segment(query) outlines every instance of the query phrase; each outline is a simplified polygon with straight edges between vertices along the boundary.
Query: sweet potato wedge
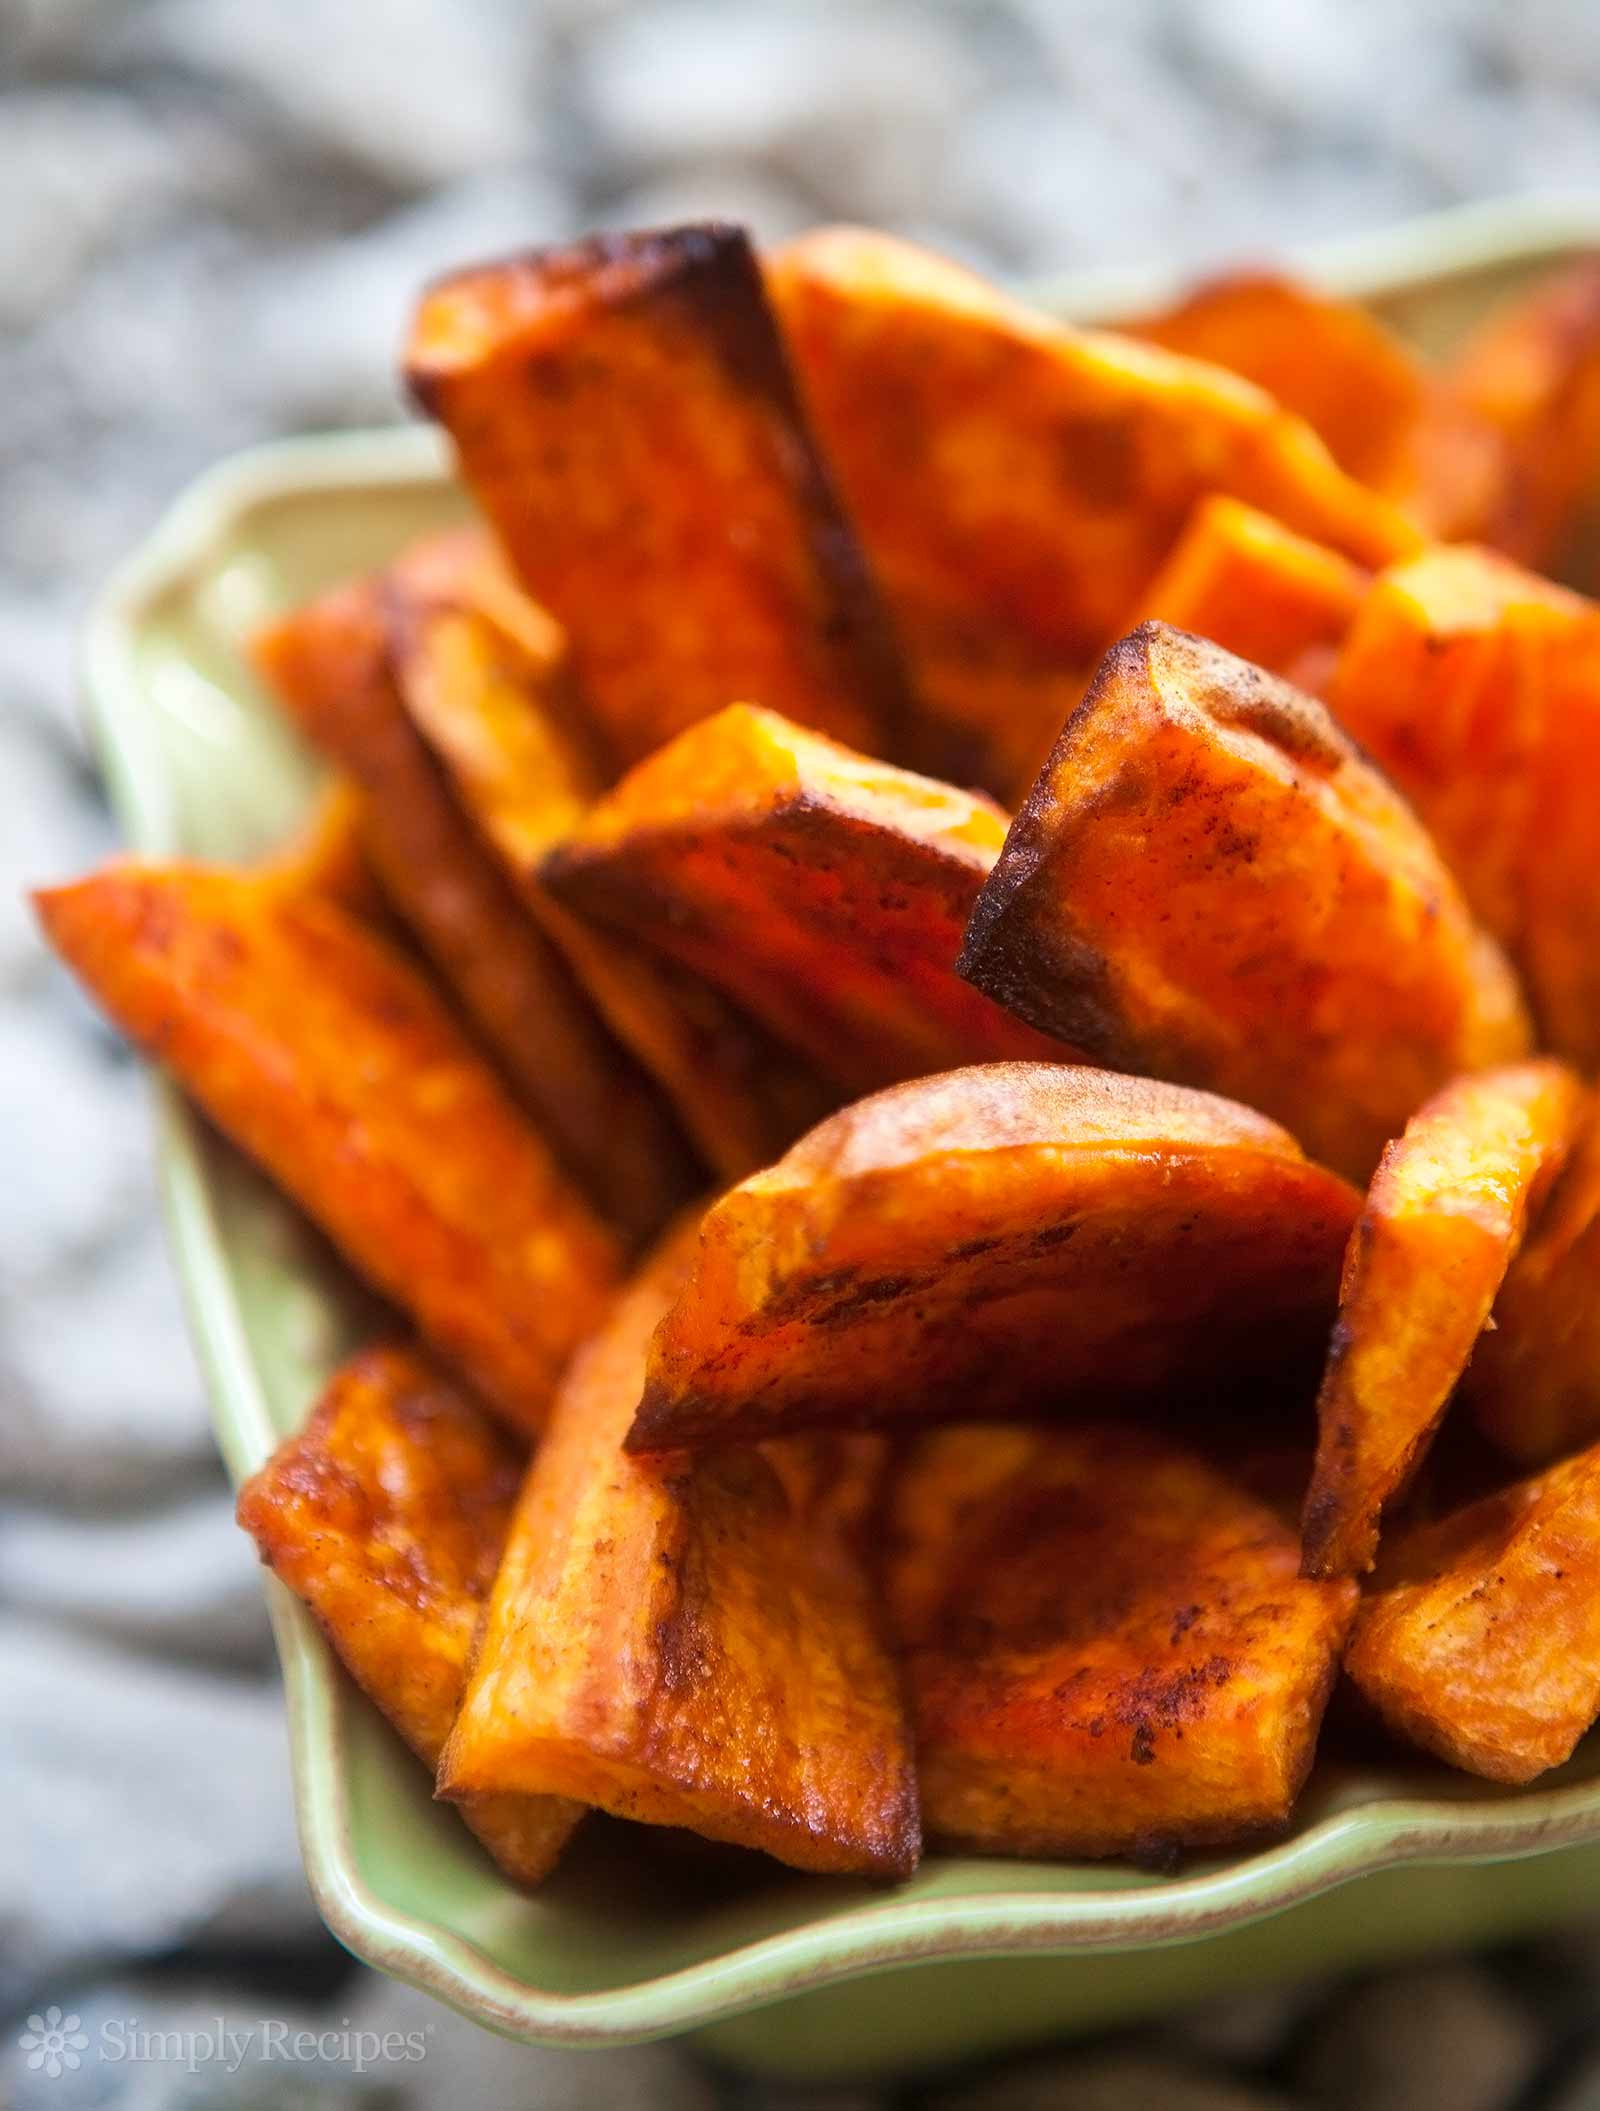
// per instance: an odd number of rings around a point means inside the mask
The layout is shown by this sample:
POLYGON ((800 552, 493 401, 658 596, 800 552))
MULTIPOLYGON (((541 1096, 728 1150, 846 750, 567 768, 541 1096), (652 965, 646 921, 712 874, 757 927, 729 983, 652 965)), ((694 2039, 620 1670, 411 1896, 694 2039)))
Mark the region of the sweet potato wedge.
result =
POLYGON ((836 228, 800 238, 768 259, 767 276, 812 420, 886 597, 922 703, 945 723, 950 754, 934 773, 1006 796, 1080 693, 1083 680, 1171 549, 1199 498, 1226 491, 1368 567, 1389 561, 1415 547, 1416 530, 1384 500, 1343 475, 1309 429, 1239 378, 1122 337, 1071 329, 1035 314, 953 265, 881 234, 836 228))
POLYGON ((1337 1326, 1318 1406, 1320 1444, 1303 1516, 1305 1574, 1318 1577, 1367 1571, 1374 1564, 1381 1513, 1406 1488, 1442 1419, 1534 1211, 1565 1163, 1585 1096, 1578 1078, 1558 1061, 1536 1060, 1458 1079, 1428 1100, 1384 1152, 1346 1255, 1337 1326))
POLYGON ((871 581, 806 426, 748 237, 734 227, 706 224, 595 239, 470 270, 432 286, 417 313, 406 364, 413 395, 451 433, 465 478, 505 546, 520 579, 566 629, 582 689, 621 768, 703 716, 745 696, 876 752, 888 752, 909 709, 902 670, 871 581))
POLYGON ((904 1652, 915 1720, 924 1826, 930 1836, 978 1853, 1159 1856, 1181 1847, 1218 1844, 1282 1826, 1305 1778, 1357 1595, 1354 1584, 1300 1581, 1293 1530, 1223 1474, 1159 1434, 1093 1424, 1065 1429, 965 1425, 918 1439, 895 1473, 885 1529, 887 1590, 904 1652))
POLYGON ((903 1876, 916 1865, 920 1838, 908 1723, 868 1574, 854 1547, 852 1521, 821 1501, 811 1453, 786 1447, 731 1451, 709 1460, 631 1461, 618 1450, 639 1394, 647 1342, 687 1269, 696 1228, 690 1223, 661 1248, 572 1367, 520 1499, 464 1704, 440 1766, 441 1794, 563 1793, 640 1822, 677 1826, 769 1853, 797 1868, 903 1876))
MULTIPOLYGON (((523 1468, 522 1454, 482 1409, 415 1346, 395 1342, 361 1352, 334 1375, 301 1432, 286 1440, 240 1491, 237 1516, 280 1581, 308 1606, 356 1682, 431 1771, 460 1706, 476 1626, 496 1570, 523 1468)), ((533 1885, 550 1871, 584 1811, 567 1798, 485 1798, 462 1813, 498 1863, 515 1881, 533 1885)))
POLYGON ((358 823, 383 888, 460 1001, 511 1086, 602 1212, 633 1240, 656 1233, 696 1184, 692 1157, 654 1083, 608 1032, 561 951, 539 926, 456 802, 450 784, 405 712, 390 665, 384 608, 389 597, 450 591, 470 603, 474 573, 488 561, 477 537, 453 536, 401 559, 387 579, 370 578, 328 593, 273 625, 253 643, 256 666, 312 743, 354 777, 367 796, 358 823))
POLYGON ((1481 1339, 1462 1388, 1479 1426, 1501 1451, 1524 1466, 1536 1466, 1600 1436, 1600 1120, 1592 1104, 1585 1112, 1567 1165, 1512 1264, 1493 1309, 1493 1330, 1481 1339))
POLYGON ((620 1263, 617 1247, 430 985, 391 945, 328 902, 292 899, 252 876, 194 865, 126 862, 34 897, 49 941, 119 1027, 193 1096, 215 1123, 284 1187, 372 1283, 412 1315, 424 1335, 513 1426, 537 1432, 563 1364, 599 1318, 620 1263))
POLYGON ((1514 979, 1410 811, 1311 698, 1205 642, 1160 624, 1145 624, 1111 650, 1018 818, 971 918, 958 971, 1033 1025, 1083 1046, 1095 1059, 1227 1093, 1282 1120, 1315 1157, 1362 1181, 1413 1110, 1452 1075, 1523 1054, 1530 1034, 1514 979))
POLYGON ((1345 1664, 1357 1686, 1394 1731, 1453 1765, 1506 1784, 1523 1784, 1567 1758, 1600 1710, 1600 1449, 1590 1449, 1385 1546, 1376 1586, 1365 1596, 1345 1664))
POLYGON ((309 895, 331 901, 364 922, 383 927, 390 925, 390 905, 376 874, 366 841, 366 799, 350 777, 335 776, 320 791, 305 822, 275 854, 256 867, 258 873, 290 894, 309 895))
POLYGON ((854 1104, 824 1122, 774 1166, 727 1193, 706 1216, 694 1274, 654 1340, 643 1398, 627 1442, 633 1451, 770 1436, 801 1428, 1172 1407, 1246 1394, 1257 1379, 1285 1397, 1315 1372, 1335 1305, 1339 1259, 1360 1199, 1263 1116, 1202 1093, 1099 1071, 1041 1064, 992 1064, 910 1082, 854 1104))
POLYGON ((989 800, 869 759, 754 706, 735 705, 690 729, 631 772, 544 862, 540 876, 556 898, 577 913, 665 952, 716 985, 847 1092, 858 1093, 928 1072, 990 1059, 1075 1058, 956 978, 953 965, 970 908, 1005 839, 1006 818, 989 800))

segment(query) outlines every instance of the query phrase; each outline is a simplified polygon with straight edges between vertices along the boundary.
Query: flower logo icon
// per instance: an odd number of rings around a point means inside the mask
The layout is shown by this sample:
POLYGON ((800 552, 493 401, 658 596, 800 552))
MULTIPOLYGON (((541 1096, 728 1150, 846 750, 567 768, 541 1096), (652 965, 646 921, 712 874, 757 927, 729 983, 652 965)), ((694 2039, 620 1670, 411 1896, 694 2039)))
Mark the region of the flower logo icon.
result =
POLYGON ((52 2005, 42 2015, 32 2014, 27 2018, 28 2028, 18 2039, 19 2046, 27 2055, 26 2066, 33 2071, 43 2070, 50 2079, 58 2078, 64 2071, 80 2067, 79 2053, 88 2046, 88 2036, 80 2029, 80 2017, 74 2013, 64 2015, 58 2006, 52 2005))

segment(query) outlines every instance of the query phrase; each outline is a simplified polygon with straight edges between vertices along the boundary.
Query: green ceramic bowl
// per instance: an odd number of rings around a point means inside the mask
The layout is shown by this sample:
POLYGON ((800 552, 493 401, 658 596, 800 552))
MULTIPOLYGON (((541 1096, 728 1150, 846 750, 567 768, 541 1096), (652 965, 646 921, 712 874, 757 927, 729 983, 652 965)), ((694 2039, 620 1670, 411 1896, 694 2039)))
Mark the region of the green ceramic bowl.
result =
MULTIPOLYGON (((897 1890, 801 1878, 747 1858, 705 1862, 661 1837, 598 1823, 544 1892, 529 1899, 502 1882, 417 1767, 343 1678, 308 1617, 269 1581, 286 1688, 301 1832, 309 1876, 327 1923, 355 1953, 499 2030, 532 2042, 601 2045, 694 2030, 722 2058, 794 2076, 906 2070, 1046 2034, 1135 2016, 1245 1982, 1511 1932, 1585 1907, 1600 1866, 1600 1752, 1591 1750, 1532 1791, 1510 1794, 1438 1769, 1318 1773, 1288 1839, 1259 1852, 1202 1860, 1168 1880, 1117 1866, 932 1857, 897 1890)), ((275 842, 301 815, 316 771, 252 684, 239 643, 259 621, 462 511, 433 436, 415 430, 284 443, 223 464, 184 497, 108 589, 89 634, 88 681, 112 796, 140 851, 238 858, 275 842)), ((362 1318, 359 1299, 324 1247, 171 1093, 159 1092, 160 1145, 172 1232, 229 1469, 242 1477, 293 1424, 362 1318)), ((1302 260, 1339 286, 1374 297, 1404 329, 1435 347, 1535 267, 1600 238, 1600 201, 1477 209, 1302 260)), ((1160 294, 1160 279, 1121 276, 1046 289, 1063 312, 1112 315, 1160 294)))

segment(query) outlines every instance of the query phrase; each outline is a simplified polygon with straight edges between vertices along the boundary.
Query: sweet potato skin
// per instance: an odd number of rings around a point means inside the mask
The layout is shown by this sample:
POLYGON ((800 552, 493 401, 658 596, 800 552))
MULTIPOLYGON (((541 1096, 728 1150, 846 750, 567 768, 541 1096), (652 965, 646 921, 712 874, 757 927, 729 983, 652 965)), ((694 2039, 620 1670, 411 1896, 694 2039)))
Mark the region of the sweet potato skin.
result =
POLYGON ((1147 623, 1112 648, 1015 823, 971 918, 957 971, 1032 1024, 1085 1048, 1094 1059, 1226 1093, 1281 1119, 1315 1157, 1362 1181, 1414 1108, 1453 1074, 1524 1054, 1530 1033, 1515 981, 1493 942, 1481 931, 1417 820, 1312 699, 1190 634, 1147 623))
POLYGON ((733 228, 710 224, 592 240, 483 267, 439 282, 423 297, 406 362, 413 394, 451 432, 465 477, 527 587, 567 630, 578 676, 619 767, 625 767, 698 718, 744 695, 882 753, 908 710, 901 669, 870 579, 806 426, 748 239, 733 228))
POLYGON ((985 798, 870 760, 768 712, 737 704, 692 728, 629 774, 544 862, 540 877, 571 910, 667 953, 720 988, 847 1093, 864 1091, 975 1060, 1073 1057, 957 979, 953 964, 973 901, 1005 838, 1006 818, 985 798))
POLYGON ((1366 1594, 1346 1658, 1347 1671, 1392 1729, 1456 1767, 1500 1782, 1522 1785, 1567 1758, 1600 1709, 1600 1453, 1591 1448, 1437 1523, 1408 1532, 1383 1556, 1376 1588, 1366 1594))
MULTIPOLYGON (((414 1345, 395 1341, 362 1351, 334 1375, 301 1431, 285 1441, 239 1492, 238 1516, 268 1566, 311 1611, 357 1683, 429 1768, 435 1766, 460 1704, 476 1625, 498 1564, 523 1466, 520 1450, 481 1408, 414 1345)), ((582 1816, 582 1805, 555 1798, 488 1799, 463 1813, 501 1867, 519 1883, 534 1884, 549 1872, 582 1816)))
POLYGON ((995 1425, 951 1428, 916 1440, 896 1469, 886 1518, 886 1581, 916 1714, 923 1820, 929 1835, 975 1852, 1039 1855, 1150 1855, 1236 1840, 1284 1824, 1312 1761, 1318 1725, 1357 1598, 1353 1584, 1299 1581, 1293 1531, 1223 1474, 1155 1433, 1091 1424, 1059 1429, 995 1425))
POLYGON ((419 972, 383 940, 325 901, 292 900, 249 876, 195 865, 146 865, 129 861, 34 897, 49 941, 129 1039, 176 1078, 218 1126, 283 1186, 374 1285, 411 1313, 424 1335, 513 1426, 537 1432, 563 1363, 599 1317, 620 1265, 619 1249, 419 972))
POLYGON ((995 1063, 910 1082, 848 1107, 817 1128, 776 1165, 728 1193, 705 1217, 694 1274, 655 1337, 630 1450, 748 1440, 798 1429, 1136 1408, 1162 1412, 1247 1394, 1258 1379, 1283 1397, 1315 1371, 1333 1314, 1339 1261, 1359 1199, 1338 1177, 1306 1161, 1286 1132, 1246 1108, 1151 1081, 1063 1066, 995 1063))
POLYGON ((1423 1105, 1384 1153, 1346 1254, 1339 1315, 1319 1403, 1319 1447, 1303 1517, 1305 1573, 1311 1577, 1359 1573, 1373 1566, 1381 1513, 1405 1488, 1438 1427, 1534 1211, 1565 1163, 1585 1096, 1580 1081, 1564 1064, 1543 1059, 1456 1080, 1423 1105))
POLYGON ((916 1865, 921 1841, 910 1742, 898 1681, 856 1543, 855 1495, 838 1506, 820 1499, 815 1457, 803 1446, 733 1451, 711 1460, 629 1461, 618 1449, 639 1393, 646 1343, 687 1269, 696 1227, 692 1221, 669 1239, 619 1300, 607 1325, 574 1362, 522 1496, 488 1614, 479 1660, 439 1772, 441 1794, 563 1792, 640 1822, 686 1827, 811 1870, 903 1876, 916 1865))

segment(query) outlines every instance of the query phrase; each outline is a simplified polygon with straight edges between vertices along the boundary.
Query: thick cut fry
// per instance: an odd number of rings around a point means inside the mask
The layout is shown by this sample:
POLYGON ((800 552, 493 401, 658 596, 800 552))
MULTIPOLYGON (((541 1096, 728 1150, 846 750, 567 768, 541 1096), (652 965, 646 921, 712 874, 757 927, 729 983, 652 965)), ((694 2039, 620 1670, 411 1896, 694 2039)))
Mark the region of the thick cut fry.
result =
POLYGON ((616 1246, 425 979, 394 949, 329 902, 292 900, 249 876, 197 866, 126 863, 34 897, 49 940, 128 1037, 170 1072, 221 1129, 281 1183, 372 1283, 412 1314, 422 1332, 514 1426, 537 1432, 564 1362, 598 1319, 620 1262, 616 1246))
POLYGON ((1565 1161, 1583 1102, 1582 1085, 1563 1064, 1537 1060, 1457 1080, 1430 1099, 1386 1148, 1347 1252, 1337 1325, 1319 1403, 1319 1448, 1303 1518, 1306 1575, 1356 1574, 1373 1566, 1381 1512, 1405 1489, 1439 1425, 1534 1211, 1565 1161))
POLYGON ((356 778, 367 797, 358 822, 383 887, 453 989, 513 1088, 604 1213, 632 1238, 654 1234, 695 1185, 691 1156, 653 1084, 608 1033, 561 952, 536 922, 456 804, 448 781, 406 715, 390 669, 385 631, 385 597, 447 591, 470 598, 475 570, 487 563, 478 538, 457 536, 403 558, 386 581, 369 579, 325 595, 272 627, 255 641, 256 664, 312 742, 356 778))
POLYGON ((954 964, 966 918, 1005 838, 1006 818, 989 801, 861 756, 766 711, 734 706, 692 728, 629 774, 544 863, 541 877, 555 897, 580 914, 664 951, 721 988, 848 1092, 858 1092, 972 1061, 1036 1057, 1073 1060, 1073 1053, 1021 1023, 955 977, 954 964))
POLYGON ((1467 1373, 1463 1391, 1482 1430, 1504 1452, 1524 1466, 1537 1466, 1600 1435, 1600 1117, 1591 1105, 1583 1121, 1566 1168, 1511 1267, 1493 1310, 1494 1329, 1482 1338, 1467 1373))
POLYGON ((1073 330, 1030 312, 955 266, 882 235, 840 228, 800 238, 769 260, 768 279, 812 418, 886 596, 921 700, 946 726, 946 757, 920 765, 1006 796, 1081 692, 1085 671, 1113 637, 1177 539, 1196 502, 1210 491, 1226 491, 1367 566, 1387 562, 1415 547, 1416 531, 1383 500, 1343 475, 1308 428, 1237 377, 1124 338, 1073 330))
MULTIPOLYGON (((498 1563, 522 1469, 521 1455, 483 1411, 416 1348, 398 1344, 366 1350, 336 1373, 301 1432, 285 1441, 239 1493, 238 1516, 276 1576, 309 1607, 354 1679, 421 1759, 434 1768, 460 1705, 476 1626, 498 1563)), ((548 1873, 583 1814, 583 1806, 564 1798, 486 1798, 463 1813, 495 1859, 514 1880, 531 1885, 548 1873)))
POLYGON ((1352 1679, 1395 1731, 1455 1766, 1497 1781, 1520 1785, 1566 1760, 1600 1709, 1600 1449, 1591 1449, 1431 1525, 1416 1528, 1385 1550, 1376 1588, 1365 1598, 1345 1662, 1352 1679))
POLYGON ((706 1216, 694 1275, 655 1339, 630 1449, 756 1438, 805 1427, 899 1423, 1218 1402, 1263 1380, 1284 1393, 1313 1374, 1335 1306, 1339 1259, 1360 1199, 1263 1116, 1202 1093, 1097 1071, 1040 1064, 991 1064, 897 1086, 833 1115, 774 1166, 731 1191, 706 1216))
POLYGON ((962 1427, 936 1433, 915 1444, 894 1478, 887 1525, 887 1580, 913 1702, 924 1825, 930 1835, 976 1852, 1038 1855, 1144 1855, 1235 1840, 1285 1823, 1313 1758, 1317 1731, 1358 1594, 1352 1584, 1299 1581, 1295 1536, 1268 1508, 1203 1461, 1150 1433, 1092 1425, 1080 1428, 962 1427))
POLYGON ((970 921, 959 972, 1037 1027, 1075 1042, 1100 1061, 1226 1092, 1283 1120, 1314 1156, 1361 1180, 1417 1105, 1451 1076, 1523 1054, 1530 1036, 1514 980, 1492 941, 1480 931, 1417 819, 1312 699, 1213 646, 1163 625, 1146 624, 1113 647, 1013 827, 970 921))
POLYGON ((890 748, 908 712, 901 669, 873 586, 808 432, 748 239, 739 229, 712 224, 602 238, 474 269, 436 284, 423 299, 407 353, 413 394, 451 432, 465 477, 527 586, 565 627, 582 687, 621 768, 699 718, 746 695, 879 753, 890 748))
POLYGON ((455 1797, 508 1793, 566 1794, 643 1823, 674 1825, 769 1853, 798 1868, 903 1875, 916 1866, 920 1845, 914 1774, 897 1672, 878 1632, 875 1599, 854 1544, 852 1506, 819 1499, 815 1456, 805 1446, 731 1452, 708 1461, 630 1461, 618 1451, 640 1390, 647 1341, 686 1271, 694 1233, 690 1224, 668 1242, 619 1302, 605 1328, 574 1363, 525 1486, 492 1598, 477 1665, 440 1769, 440 1792, 455 1797))

